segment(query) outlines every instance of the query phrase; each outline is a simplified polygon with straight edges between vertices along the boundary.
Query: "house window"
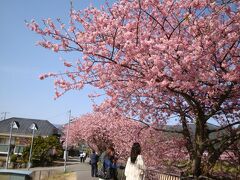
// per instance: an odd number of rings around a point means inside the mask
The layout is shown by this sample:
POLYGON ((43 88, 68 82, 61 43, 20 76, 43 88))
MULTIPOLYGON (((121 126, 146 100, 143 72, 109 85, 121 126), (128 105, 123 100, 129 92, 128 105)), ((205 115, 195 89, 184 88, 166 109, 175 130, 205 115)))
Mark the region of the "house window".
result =
POLYGON ((23 151, 23 150, 25 147, 26 146, 16 145, 14 149, 14 154, 20 154, 21 155, 23 151))
POLYGON ((9 138, 5 137, 0 137, 0 144, 3 144, 4 145, 9 143, 9 138))
POLYGON ((2 145, 4 144, 0 144, 0 154, 7 154, 8 150, 8 147, 10 147, 6 144, 2 145))

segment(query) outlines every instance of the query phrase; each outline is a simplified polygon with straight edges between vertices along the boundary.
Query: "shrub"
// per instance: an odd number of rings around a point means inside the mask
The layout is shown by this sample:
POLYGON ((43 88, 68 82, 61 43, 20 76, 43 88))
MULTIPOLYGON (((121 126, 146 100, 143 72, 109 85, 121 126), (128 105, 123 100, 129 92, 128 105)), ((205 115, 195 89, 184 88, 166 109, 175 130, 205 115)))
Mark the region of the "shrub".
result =
POLYGON ((10 158, 11 160, 11 162, 16 162, 18 157, 18 156, 14 154, 12 154, 10 158))
MULTIPOLYGON (((44 166, 50 163, 54 160, 60 157, 62 157, 63 151, 60 141, 59 141, 58 137, 54 136, 51 136, 44 138, 40 136, 39 136, 35 138, 34 139, 32 153, 31 161, 32 161, 33 166, 40 166, 44 165, 44 166), (56 154, 53 154, 53 150, 54 150, 56 154)), ((28 162, 30 150, 30 146, 28 146, 24 148, 23 153, 23 160, 26 162, 28 162)))

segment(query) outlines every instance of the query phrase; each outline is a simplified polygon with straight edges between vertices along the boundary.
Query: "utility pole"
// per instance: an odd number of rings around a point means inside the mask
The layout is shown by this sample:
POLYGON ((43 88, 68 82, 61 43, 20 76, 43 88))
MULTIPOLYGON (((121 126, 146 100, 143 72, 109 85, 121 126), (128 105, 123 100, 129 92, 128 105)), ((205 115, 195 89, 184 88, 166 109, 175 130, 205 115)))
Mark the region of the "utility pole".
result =
POLYGON ((71 117, 71 110, 69 110, 69 118, 67 131, 66 140, 66 144, 64 154, 64 172, 66 172, 66 166, 68 154, 68 144, 69 132, 71 117))
POLYGON ((0 113, 3 114, 3 120, 7 119, 6 118, 7 113, 10 113, 8 112, 4 112, 0 113))

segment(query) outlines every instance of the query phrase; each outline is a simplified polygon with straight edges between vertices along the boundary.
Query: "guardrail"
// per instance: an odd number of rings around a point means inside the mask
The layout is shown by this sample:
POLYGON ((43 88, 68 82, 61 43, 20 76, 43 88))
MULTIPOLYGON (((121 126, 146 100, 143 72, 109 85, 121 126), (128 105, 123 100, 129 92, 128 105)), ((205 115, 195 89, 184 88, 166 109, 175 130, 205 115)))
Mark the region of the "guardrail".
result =
POLYGON ((182 179, 180 175, 180 174, 169 173, 165 173, 160 171, 156 169, 147 169, 145 172, 145 180, 178 180, 182 179))
MULTIPOLYGON (((145 171, 145 180, 192 180, 195 178, 192 176, 183 176, 180 172, 179 174, 163 172, 159 170, 155 169, 149 169, 145 171)), ((205 180, 213 180, 215 179, 205 176, 202 175, 198 177, 198 179, 205 180)))

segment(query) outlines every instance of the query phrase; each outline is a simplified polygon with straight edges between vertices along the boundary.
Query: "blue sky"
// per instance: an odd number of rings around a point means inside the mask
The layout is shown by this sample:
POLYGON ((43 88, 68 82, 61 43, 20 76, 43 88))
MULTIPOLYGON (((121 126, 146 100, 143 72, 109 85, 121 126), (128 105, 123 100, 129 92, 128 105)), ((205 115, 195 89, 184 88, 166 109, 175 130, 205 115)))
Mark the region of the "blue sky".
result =
MULTIPOLYGON (((62 97, 54 101, 54 91, 53 80, 49 79, 42 81, 38 79, 40 74, 48 72, 58 72, 65 69, 60 61, 59 62, 60 57, 71 59, 71 55, 70 54, 63 56, 36 45, 36 43, 41 37, 26 28, 24 20, 29 20, 34 19, 39 22, 43 19, 49 17, 53 19, 60 18, 67 24, 69 20, 68 16, 70 7, 70 0, 1 0, 0 5, 0 41, 1 39, 0 48, 0 113, 7 112, 7 117, 20 117, 42 119, 46 119, 55 124, 59 124, 66 123, 68 116, 67 112, 71 109, 73 117, 92 111, 92 105, 90 100, 87 95, 94 89, 88 88, 81 91, 70 91, 62 97)), ((104 0, 74 0, 73 3, 75 9, 83 9, 91 4, 98 7, 104 3, 104 0)), ((2 118, 4 114, 0 114, 2 118)))

